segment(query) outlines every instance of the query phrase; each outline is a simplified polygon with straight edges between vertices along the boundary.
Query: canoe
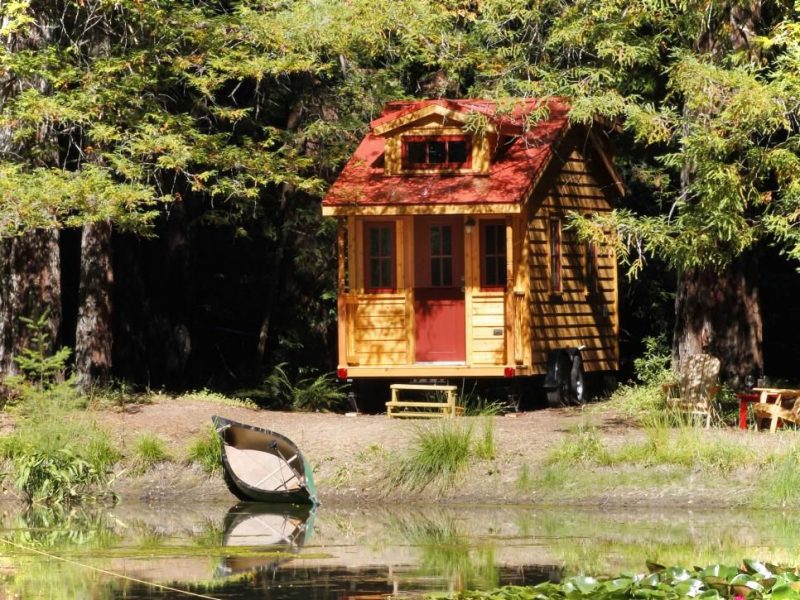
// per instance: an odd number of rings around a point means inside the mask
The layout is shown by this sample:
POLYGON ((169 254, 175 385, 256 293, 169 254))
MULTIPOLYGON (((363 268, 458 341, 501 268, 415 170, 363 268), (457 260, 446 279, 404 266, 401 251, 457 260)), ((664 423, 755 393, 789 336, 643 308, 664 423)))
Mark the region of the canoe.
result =
POLYGON ((259 427, 240 423, 218 416, 212 416, 212 422, 223 444, 222 458, 225 480, 234 495, 243 500, 277 503, 318 504, 312 469, 295 444, 285 436, 259 427))
POLYGON ((260 552, 256 556, 244 555, 234 555, 225 557, 217 568, 217 576, 227 576, 248 572, 275 572, 280 565, 298 556, 302 547, 311 538, 316 507, 312 505, 283 505, 245 502, 237 504, 228 511, 224 521, 224 532, 223 545, 227 547, 258 547, 260 552))

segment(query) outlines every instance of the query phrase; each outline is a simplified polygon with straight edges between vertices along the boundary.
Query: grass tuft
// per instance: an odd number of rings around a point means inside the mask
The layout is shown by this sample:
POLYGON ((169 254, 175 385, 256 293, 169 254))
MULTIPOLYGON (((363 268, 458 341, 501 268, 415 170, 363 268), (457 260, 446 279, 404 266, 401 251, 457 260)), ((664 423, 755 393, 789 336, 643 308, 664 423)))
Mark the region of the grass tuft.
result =
POLYGON ((569 435, 562 441, 561 445, 552 451, 547 458, 546 465, 552 465, 560 464, 569 466, 580 465, 608 465, 611 461, 610 454, 596 428, 581 424, 574 433, 569 435))
POLYGON ((187 452, 187 459, 191 462, 200 464, 204 471, 210 474, 214 473, 220 469, 222 464, 222 445, 218 435, 213 425, 209 425, 204 435, 195 439, 190 445, 187 452))
POLYGON ((136 438, 133 454, 133 471, 137 474, 142 474, 155 465, 162 462, 171 460, 171 456, 168 452, 164 441, 156 435, 149 433, 144 433, 136 438))
POLYGON ((473 454, 478 458, 484 460, 493 460, 496 456, 496 452, 494 430, 494 417, 485 417, 481 419, 481 430, 479 435, 474 442, 472 449, 473 454))
POLYGON ((465 469, 469 461, 472 438, 472 426, 456 420, 442 419, 436 425, 417 429, 408 454, 401 458, 389 474, 390 483, 395 487, 405 487, 411 490, 421 490, 432 484, 437 484, 442 491, 454 485, 465 469))

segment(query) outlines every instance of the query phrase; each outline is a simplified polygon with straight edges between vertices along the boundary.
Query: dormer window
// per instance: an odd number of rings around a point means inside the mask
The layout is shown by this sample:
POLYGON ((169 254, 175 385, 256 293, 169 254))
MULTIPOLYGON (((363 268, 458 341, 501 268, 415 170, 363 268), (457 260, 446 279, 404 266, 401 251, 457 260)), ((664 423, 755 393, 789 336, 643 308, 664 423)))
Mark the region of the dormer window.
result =
POLYGON ((468 136, 403 136, 402 141, 402 159, 403 169, 407 171, 450 170, 466 169, 471 167, 471 142, 468 136))

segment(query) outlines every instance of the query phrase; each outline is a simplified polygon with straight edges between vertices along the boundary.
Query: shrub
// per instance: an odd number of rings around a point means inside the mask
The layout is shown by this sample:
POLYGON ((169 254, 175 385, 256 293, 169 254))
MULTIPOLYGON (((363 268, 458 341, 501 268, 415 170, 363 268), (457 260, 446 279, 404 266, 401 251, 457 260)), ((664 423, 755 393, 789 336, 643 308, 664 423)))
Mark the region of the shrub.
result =
POLYGON ((213 425, 209 425, 205 434, 193 441, 190 445, 187 452, 188 461, 200 464, 204 471, 210 474, 220 470, 222 463, 222 443, 213 425))
POLYGON ((344 387, 338 384, 332 374, 323 374, 315 376, 302 377, 293 383, 286 370, 287 364, 282 363, 274 367, 272 372, 265 380, 264 384, 275 406, 301 411, 323 410, 328 411, 342 410, 346 405, 347 394, 344 387))

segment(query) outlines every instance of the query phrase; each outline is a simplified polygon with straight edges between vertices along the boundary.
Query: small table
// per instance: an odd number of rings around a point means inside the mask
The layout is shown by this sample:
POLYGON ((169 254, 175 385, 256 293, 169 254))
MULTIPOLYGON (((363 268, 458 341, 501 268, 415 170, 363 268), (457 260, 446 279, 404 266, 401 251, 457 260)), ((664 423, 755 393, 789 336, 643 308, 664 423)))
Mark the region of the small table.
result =
POLYGON ((737 392, 736 395, 739 401, 739 420, 738 424, 740 430, 747 430, 747 419, 748 405, 750 404, 759 402, 761 394, 753 392, 737 392))

